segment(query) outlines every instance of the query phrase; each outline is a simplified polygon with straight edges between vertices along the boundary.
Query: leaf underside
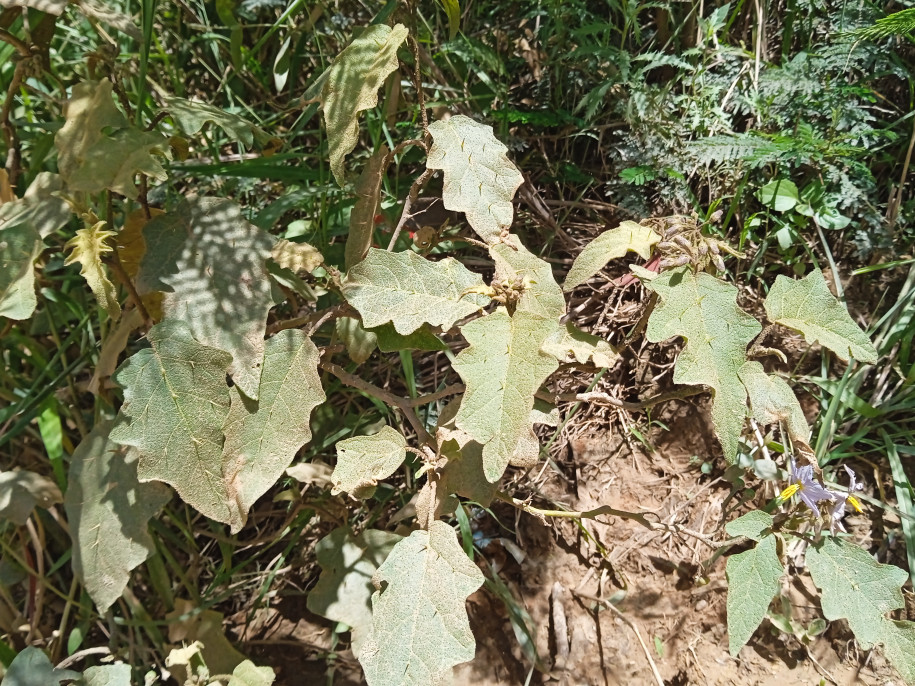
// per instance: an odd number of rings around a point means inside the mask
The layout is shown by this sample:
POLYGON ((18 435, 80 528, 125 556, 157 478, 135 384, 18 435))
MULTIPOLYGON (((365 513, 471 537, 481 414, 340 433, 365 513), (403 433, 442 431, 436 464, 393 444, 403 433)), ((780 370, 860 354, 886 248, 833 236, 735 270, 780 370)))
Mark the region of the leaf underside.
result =
POLYGON ((333 489, 332 493, 336 494, 344 491, 360 498, 368 498, 374 493, 377 483, 395 472, 403 462, 406 456, 406 440, 397 430, 385 425, 378 433, 370 436, 359 436, 339 441, 336 445, 338 460, 332 476, 333 489))
POLYGON ((53 481, 36 473, 24 470, 0 472, 0 520, 8 520, 17 525, 24 525, 36 506, 47 508, 62 501, 63 497, 59 488, 53 481))
POLYGON ((797 397, 785 380, 777 376, 766 374, 761 363, 754 361, 748 361, 738 370, 738 375, 748 392, 750 405, 754 419, 764 425, 775 424, 781 421, 785 422, 787 431, 792 440, 807 443, 810 438, 810 429, 797 397))

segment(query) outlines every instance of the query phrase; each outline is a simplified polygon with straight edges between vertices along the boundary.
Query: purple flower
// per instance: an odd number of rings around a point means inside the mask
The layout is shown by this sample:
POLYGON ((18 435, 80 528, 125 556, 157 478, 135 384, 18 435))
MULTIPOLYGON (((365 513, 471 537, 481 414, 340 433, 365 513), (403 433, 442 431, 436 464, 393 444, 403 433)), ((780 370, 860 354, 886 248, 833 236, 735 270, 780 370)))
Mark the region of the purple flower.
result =
POLYGON ((847 493, 839 492, 832 492, 835 497, 836 501, 832 508, 830 513, 831 519, 830 530, 834 535, 837 530, 846 531, 841 521, 846 509, 846 505, 850 505, 857 512, 862 512, 861 503, 852 493, 863 490, 863 485, 858 483, 854 472, 847 466, 843 466, 849 476, 850 481, 847 493))
POLYGON ((795 460, 791 457, 790 464, 789 486, 783 490, 779 497, 779 501, 783 502, 796 494, 800 496, 801 501, 815 514, 820 515, 817 502, 824 501, 833 502, 836 496, 813 479, 813 466, 797 467, 795 460))

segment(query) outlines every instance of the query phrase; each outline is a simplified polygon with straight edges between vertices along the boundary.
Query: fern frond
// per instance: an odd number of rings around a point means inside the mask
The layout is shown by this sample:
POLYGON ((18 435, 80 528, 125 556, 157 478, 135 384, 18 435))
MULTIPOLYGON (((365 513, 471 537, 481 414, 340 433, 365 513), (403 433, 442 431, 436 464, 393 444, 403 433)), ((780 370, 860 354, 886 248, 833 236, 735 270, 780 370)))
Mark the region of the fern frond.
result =
POLYGON ((858 38, 877 41, 895 35, 902 35, 915 33, 915 8, 909 8, 879 19, 871 26, 860 28, 853 32, 854 36, 858 38))

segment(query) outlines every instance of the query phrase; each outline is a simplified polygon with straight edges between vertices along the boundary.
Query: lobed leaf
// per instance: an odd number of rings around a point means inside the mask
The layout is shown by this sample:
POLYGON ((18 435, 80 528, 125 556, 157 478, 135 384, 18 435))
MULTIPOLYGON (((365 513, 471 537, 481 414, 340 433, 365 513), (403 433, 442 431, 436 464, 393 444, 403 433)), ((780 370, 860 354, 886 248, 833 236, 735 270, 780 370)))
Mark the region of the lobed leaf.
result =
POLYGON ((309 420, 312 410, 326 400, 318 373, 320 355, 314 344, 301 330, 283 330, 267 341, 258 401, 249 400, 234 388, 230 389, 231 406, 223 427, 225 438, 222 451, 222 466, 231 499, 229 505, 232 515, 231 529, 234 534, 245 524, 250 507, 282 476, 299 449, 311 439, 309 420))
POLYGON ((407 335, 418 329, 425 323, 448 330, 457 320, 479 311, 489 300, 484 296, 465 292, 473 288, 483 288, 482 277, 470 271, 455 259, 449 257, 437 262, 426 259, 411 251, 396 253, 372 248, 365 259, 350 270, 343 285, 343 293, 348 302, 359 311, 364 326, 369 329, 392 322, 397 333, 407 335))
POLYGON ((753 417, 762 424, 775 424, 781 421, 785 421, 787 431, 792 440, 807 443, 810 438, 810 429, 797 397, 785 380, 777 376, 766 374, 762 365, 755 361, 748 361, 738 370, 738 375, 747 390, 753 417))
POLYGON ((276 676, 274 671, 271 667, 263 666, 257 666, 249 660, 245 660, 234 668, 229 680, 228 686, 270 686, 274 683, 276 676))
POLYGON ((97 425, 81 442, 71 457, 67 493, 64 501, 73 545, 73 570, 102 614, 121 596, 129 580, 131 571, 146 560, 156 550, 146 525, 171 498, 171 492, 163 483, 139 483, 137 472, 138 452, 133 449, 124 449, 109 438, 114 422, 104 421, 97 425))
POLYGON ((103 264, 103 255, 113 252, 114 248, 106 244, 106 240, 116 235, 116 232, 105 230, 106 222, 100 221, 92 226, 78 230, 73 238, 66 243, 65 247, 72 251, 63 264, 68 265, 78 261, 82 266, 80 273, 85 279, 98 303, 108 314, 111 319, 116 321, 120 317, 121 309, 114 284, 109 280, 103 264))
POLYGON ((6 519, 17 525, 24 525, 36 506, 48 508, 55 504, 62 502, 63 498, 60 490, 56 484, 48 478, 27 470, 17 470, 13 471, 0 472, 0 519, 6 519))
POLYGON ((139 454, 138 477, 141 481, 159 480, 173 486, 184 501, 206 516, 226 524, 234 521, 230 501, 232 497, 222 471, 222 427, 229 412, 230 394, 224 377, 232 358, 228 353, 197 343, 185 322, 168 319, 150 329, 147 339, 151 347, 138 352, 121 365, 113 378, 124 390, 124 403, 121 409, 122 420, 111 430, 110 437, 114 442, 136 448, 139 454))
POLYGON ((371 329, 370 333, 375 335, 378 348, 381 352, 395 352, 400 350, 413 349, 432 351, 440 351, 447 350, 448 346, 431 331, 429 326, 425 324, 411 334, 405 335, 398 334, 391 323, 371 329))
POLYGON ((738 291, 735 287, 704 273, 694 274, 687 268, 663 272, 644 286, 659 294, 660 303, 651 314, 645 333, 649 341, 660 342, 675 336, 683 336, 687 342, 677 359, 673 380, 677 383, 709 386, 713 391, 712 420, 726 458, 730 463, 736 459, 739 439, 743 429, 747 412, 747 392, 737 374, 746 360, 746 346, 761 330, 760 324, 736 305, 738 291))
POLYGON ((333 495, 344 491, 358 498, 367 498, 372 496, 378 482, 394 473, 400 466, 406 457, 406 440, 397 430, 385 425, 378 433, 370 436, 359 436, 339 441, 336 446, 338 460, 332 476, 333 495))
POLYGON ((624 221, 616 228, 606 231, 586 245, 575 259, 563 285, 563 291, 568 292, 585 282, 600 271, 612 260, 625 256, 627 252, 634 252, 644 259, 649 259, 653 247, 662 238, 650 228, 632 221, 624 221))
POLYGON ((355 190, 357 201, 350 215, 349 230, 345 246, 345 269, 349 270, 365 258, 371 246, 384 175, 384 161, 389 151, 388 147, 382 144, 367 161, 356 183, 355 190))
POLYGON ((779 590, 781 577, 786 573, 777 555, 775 535, 769 535, 762 538, 755 547, 750 550, 728 557, 726 571, 728 583, 727 602, 727 617, 729 648, 731 656, 736 657, 740 650, 750 639, 766 615, 770 603, 779 590))
POLYGON ((478 123, 464 115, 455 115, 446 120, 438 120, 429 125, 429 131, 433 138, 433 143, 428 155, 427 165, 429 169, 443 170, 443 201, 446 209, 464 212, 471 227, 488 243, 496 243, 513 223, 512 198, 525 179, 507 156, 508 148, 494 136, 492 127, 478 123))
POLYGON ((779 274, 764 303, 767 317, 773 322, 801 332, 808 344, 819 343, 834 352, 846 362, 852 357, 860 361, 873 364, 877 362, 878 354, 866 333, 859 328, 849 315, 846 307, 833 296, 828 287, 821 271, 816 269, 802 279, 795 281, 779 274))
POLYGON ((759 510, 753 510, 730 522, 725 525, 725 529, 728 534, 735 537, 743 536, 758 542, 765 536, 769 534, 765 533, 772 529, 774 520, 771 514, 759 510))
POLYGON ((378 590, 372 595, 372 632, 363 644, 359 657, 369 686, 427 686, 449 681, 453 666, 474 658, 475 644, 465 609, 466 598, 483 584, 483 575, 459 546, 454 532, 445 522, 433 521, 427 531, 416 531, 396 544, 373 576, 373 582, 378 590))

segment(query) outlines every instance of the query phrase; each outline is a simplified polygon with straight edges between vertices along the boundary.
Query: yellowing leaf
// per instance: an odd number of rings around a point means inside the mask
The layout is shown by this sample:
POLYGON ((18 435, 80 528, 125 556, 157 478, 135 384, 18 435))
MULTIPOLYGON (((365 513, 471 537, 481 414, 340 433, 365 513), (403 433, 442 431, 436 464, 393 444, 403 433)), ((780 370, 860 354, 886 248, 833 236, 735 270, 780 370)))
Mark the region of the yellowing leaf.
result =
POLYGON ((378 105, 378 91, 388 76, 398 69, 397 50, 409 34, 407 28, 400 23, 392 27, 380 24, 368 27, 341 52, 325 75, 320 97, 324 114, 330 152, 330 168, 341 187, 344 182, 344 157, 355 148, 359 134, 358 117, 360 112, 378 105))
POLYGON ((229 679, 228 686, 271 686, 275 680, 276 676, 272 668, 265 666, 257 666, 249 660, 246 660, 235 667, 229 679))
POLYGON ((300 448, 312 438, 309 421, 312 410, 326 400, 318 373, 319 353, 312 341, 301 330, 283 330, 267 341, 258 401, 248 400, 234 388, 230 390, 231 406, 224 426, 223 467, 232 499, 229 504, 233 511, 232 532, 238 531, 245 523, 249 509, 282 475, 300 448))
POLYGON ((53 194, 64 187, 59 175, 46 172, 39 172, 22 197, 0 204, 0 230, 15 224, 28 223, 36 230, 42 238, 46 238, 66 224, 73 214, 68 203, 53 194))
POLYGON ((495 312, 464 325, 461 330, 470 345, 457 356, 452 366, 466 383, 466 391, 456 418, 456 426, 483 445, 483 460, 486 477, 493 484, 501 477, 525 432, 530 430, 529 417, 534 404, 534 395, 544 381, 558 366, 557 359, 541 350, 541 346, 556 326, 556 322, 525 311, 518 311, 511 317, 501 308, 495 312))
POLYGON ((367 330, 358 319, 347 317, 341 317, 336 320, 335 328, 337 334, 343 343, 351 360, 359 364, 365 362, 371 355, 377 347, 377 335, 372 331, 367 330))
POLYGON ((551 266, 545 261, 530 253, 514 235, 508 235, 504 241, 490 247, 490 254, 496 265, 494 282, 513 283, 520 287, 521 295, 516 305, 516 311, 526 311, 557 322, 566 312, 565 298, 553 275, 551 266))
POLYGON ((728 582, 727 601, 727 617, 729 650, 732 657, 736 657, 740 650, 750 639, 766 615, 770 603, 780 588, 780 580, 785 572, 779 560, 776 547, 776 538, 773 534, 762 538, 755 547, 747 551, 728 557, 726 572, 728 582))
POLYGON ((226 199, 193 196, 183 200, 173 212, 153 218, 142 231, 148 249, 141 262, 138 286, 142 293, 157 290, 166 291, 162 304, 165 317, 181 320, 189 326, 193 337, 203 344, 228 352, 233 358, 229 371, 237 387, 251 399, 257 399, 265 343, 264 338, 267 314, 273 304, 266 264, 274 243, 271 237, 245 220, 238 205, 226 199))
POLYGON ((468 224, 488 243, 494 243, 506 232, 513 222, 512 198, 523 181, 523 177, 507 156, 507 147, 494 137, 492 127, 480 124, 464 115, 457 115, 445 120, 434 121, 428 128, 434 140, 427 159, 427 168, 443 170, 443 202, 447 209, 466 213, 468 224))
POLYGON ((596 367, 603 368, 613 367, 619 359, 619 353, 606 341, 594 335, 582 331, 570 323, 566 323, 564 327, 558 328, 544 343, 543 350, 557 358, 561 363, 572 363, 585 364, 590 360, 596 367))
POLYGON ((378 482, 394 473, 403 462, 406 456, 406 439, 395 429, 385 425, 377 434, 369 436, 359 436, 339 441, 336 446, 338 460, 332 476, 333 495, 345 491, 359 498, 371 498, 378 482))
POLYGON ((150 208, 150 217, 147 217, 144 209, 140 208, 128 214, 125 218, 124 225, 117 235, 116 246, 120 261, 125 271, 131 279, 135 279, 139 272, 141 261, 146 252, 146 243, 143 237, 143 229, 152 218, 166 214, 162 209, 150 208))
POLYGON ((426 686, 448 682, 453 665, 473 659, 476 647, 465 609, 466 598, 480 587, 484 580, 482 573, 458 545, 454 531, 445 522, 433 521, 428 531, 416 531, 396 544, 373 578, 377 590, 372 597, 372 634, 363 644, 359 657, 369 686, 426 686))
POLYGON ((0 315, 15 320, 22 320, 30 318, 37 305, 37 298, 35 292, 35 275, 33 266, 44 247, 41 237, 34 227, 28 222, 20 223, 13 221, 0 228, 0 315))
POLYGON ((816 269, 802 279, 795 281, 779 274, 766 299, 764 305, 769 320, 803 333, 807 344, 819 343, 837 354, 841 359, 848 361, 851 357, 872 364, 877 362, 877 352, 866 333, 862 331, 850 317, 846 308, 831 293, 821 272, 816 269))
POLYGON ((74 238, 67 242, 66 246, 71 252, 64 264, 68 265, 78 261, 82 265, 80 273, 86 280, 100 306, 105 309, 111 319, 116 321, 120 316, 121 310, 115 286, 108 278, 102 261, 103 255, 112 252, 113 248, 104 241, 115 236, 115 232, 104 229, 106 222, 100 221, 90 227, 78 230, 74 238))
POLYGON ((482 277, 470 271, 455 259, 449 257, 435 263, 411 251, 396 253, 371 248, 368 257, 351 269, 343 285, 343 295, 361 314, 364 327, 371 329, 392 321, 397 333, 407 335, 420 328, 425 323, 448 330, 457 320, 479 311, 489 300, 475 293, 463 294, 469 289, 483 286, 482 277))
POLYGON ((49 479, 33 472, 22 470, 14 471, 0 472, 0 519, 6 519, 17 525, 24 525, 35 506, 46 508, 63 501, 63 497, 57 485, 49 479))
POLYGON ((738 370, 738 376, 748 391, 753 417, 762 424, 774 424, 785 420, 787 431, 792 440, 807 443, 810 438, 810 429, 797 397, 785 380, 777 376, 766 374, 760 362, 748 361, 738 370))
POLYGON ((349 232, 345 247, 345 268, 348 270, 364 259, 371 246, 375 224, 374 220, 378 210, 384 171, 383 162, 389 151, 386 145, 382 144, 373 154, 366 163, 355 186, 357 201, 350 215, 349 232))
POLYGON ((747 415, 747 391, 737 375, 746 358, 746 346, 761 330, 760 324, 736 305, 737 288, 704 273, 694 274, 687 268, 663 272, 645 286, 659 294, 660 302, 649 318, 646 334, 649 341, 660 342, 675 336, 683 336, 687 343, 677 359, 673 379, 675 383, 707 386, 713 390, 712 420, 726 459, 732 463, 737 457, 738 443, 747 415))
POLYGON ((460 25, 461 13, 459 0, 439 0, 447 15, 449 28, 449 41, 454 39, 457 33, 460 29, 460 25))
POLYGON ((271 257, 279 266, 295 272, 303 271, 311 273, 323 263, 323 257, 317 249, 306 243, 297 243, 282 239, 276 243, 271 252, 271 257))
POLYGON ((568 292, 585 282, 606 266, 609 261, 625 256, 628 251, 634 252, 644 259, 648 259, 653 246, 662 238, 650 228, 631 221, 624 221, 616 228, 606 231, 586 245, 575 259, 563 285, 563 290, 568 292))
POLYGON ((165 615, 168 622, 168 641, 174 644, 197 644, 196 649, 187 651, 184 655, 173 650, 170 655, 176 668, 171 670, 172 676, 179 684, 184 684, 188 673, 179 667, 194 663, 193 656, 199 652, 211 675, 233 673, 236 667, 245 661, 245 656, 237 650, 227 638, 223 626, 223 614, 212 610, 200 610, 190 600, 178 599, 175 603, 175 610, 165 615))
POLYGON ((137 451, 130 449, 126 450, 109 439, 113 423, 109 421, 98 424, 75 450, 71 458, 65 506, 73 545, 73 569, 102 614, 121 596, 132 570, 146 560, 155 549, 147 528, 147 522, 171 499, 171 491, 161 482, 139 483, 137 476, 137 451))
POLYGON ((224 378, 232 357, 226 352, 201 345, 192 337, 189 327, 181 321, 167 319, 149 330, 147 339, 151 346, 134 354, 116 372, 114 380, 124 388, 124 403, 121 409, 122 420, 111 430, 110 437, 114 442, 135 447, 139 453, 138 478, 142 481, 158 480, 173 486, 183 500, 206 516, 226 524, 233 521, 230 492, 222 471, 222 427, 229 412, 230 394, 224 378))
POLYGON ((372 578, 378 568, 385 560, 396 543, 402 539, 400 535, 372 529, 367 529, 355 537, 347 527, 340 527, 333 531, 315 545, 315 556, 322 570, 318 581, 308 595, 307 606, 310 611, 332 621, 343 622, 351 628, 353 654, 358 658, 365 638, 370 634, 372 623, 371 596, 375 589, 372 583, 372 578))

